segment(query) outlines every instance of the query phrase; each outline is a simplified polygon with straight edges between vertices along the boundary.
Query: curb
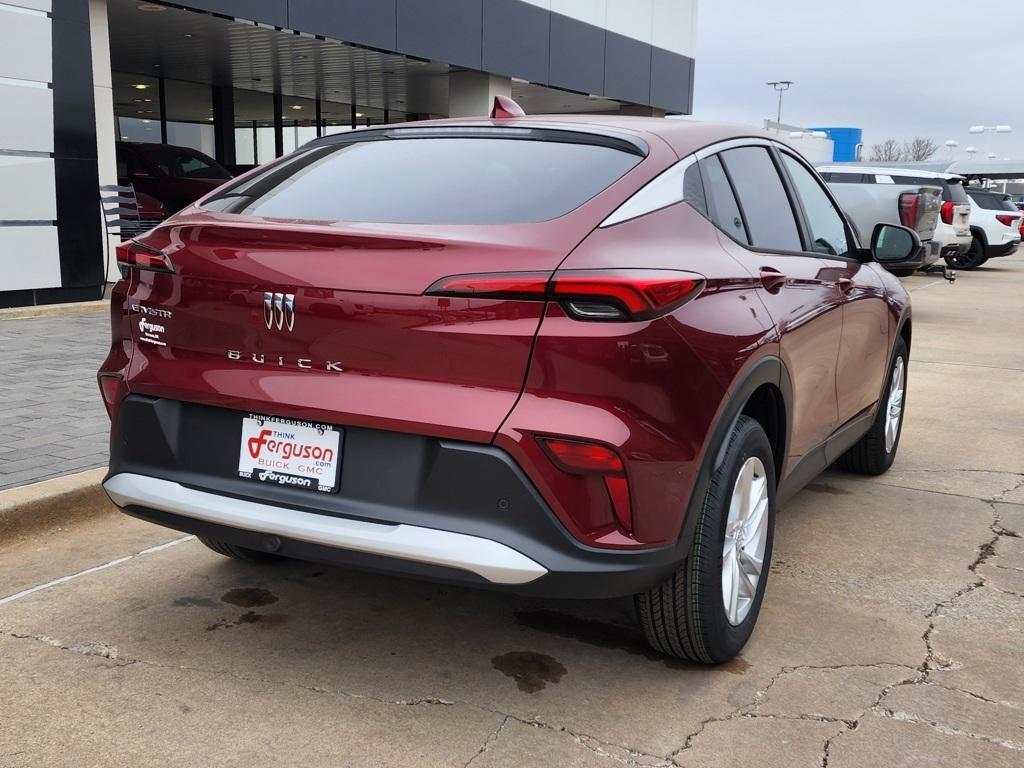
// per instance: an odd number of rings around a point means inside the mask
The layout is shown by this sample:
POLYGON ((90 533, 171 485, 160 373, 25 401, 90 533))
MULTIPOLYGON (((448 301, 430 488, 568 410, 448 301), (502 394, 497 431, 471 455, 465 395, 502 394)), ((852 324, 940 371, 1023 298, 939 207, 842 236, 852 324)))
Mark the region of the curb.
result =
POLYGON ((66 527, 116 510, 102 489, 101 482, 108 468, 102 467, 33 484, 0 491, 0 546, 43 530, 66 527))
POLYGON ((79 314, 109 309, 110 305, 109 299, 95 301, 45 305, 0 309, 0 320, 14 320, 53 316, 79 314))

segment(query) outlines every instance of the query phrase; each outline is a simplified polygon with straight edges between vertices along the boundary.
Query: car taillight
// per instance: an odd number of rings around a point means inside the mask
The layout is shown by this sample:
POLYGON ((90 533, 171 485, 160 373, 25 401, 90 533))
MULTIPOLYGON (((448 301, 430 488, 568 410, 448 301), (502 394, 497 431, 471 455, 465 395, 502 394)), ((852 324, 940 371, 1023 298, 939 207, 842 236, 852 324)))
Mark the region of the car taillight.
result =
POLYGON ((564 472, 571 474, 586 475, 596 475, 603 478, 617 520, 624 531, 632 531, 631 504, 629 486, 623 463, 619 455, 611 448, 600 444, 549 437, 537 437, 538 441, 553 463, 564 472))
POLYGON ((900 219, 903 226, 916 230, 917 225, 920 202, 921 195, 918 193, 907 192, 900 195, 899 200, 900 219))
POLYGON ((945 201, 941 208, 941 218, 943 222, 948 225, 953 224, 953 219, 955 204, 951 201, 945 201))
POLYGON ((123 380, 122 376, 115 374, 107 374, 101 373, 98 377, 99 384, 106 409, 111 420, 113 420, 115 414, 123 392, 123 380))
POLYGON ((702 276, 675 270, 623 269, 619 270, 572 270, 558 271, 552 276, 537 272, 461 275, 442 278, 425 291, 425 295, 470 298, 489 298, 514 300, 559 301, 572 317, 583 320, 642 320, 669 312, 697 295, 704 282, 702 276))
POLYGON ((1010 227, 1014 226, 1015 222, 1017 222, 1019 218, 1018 216, 1004 215, 996 215, 996 219, 1005 226, 1010 227))
POLYGON ((169 256, 161 251, 134 241, 128 241, 118 246, 116 250, 117 262, 123 273, 128 269, 133 268, 142 270, 173 273, 174 268, 169 256))

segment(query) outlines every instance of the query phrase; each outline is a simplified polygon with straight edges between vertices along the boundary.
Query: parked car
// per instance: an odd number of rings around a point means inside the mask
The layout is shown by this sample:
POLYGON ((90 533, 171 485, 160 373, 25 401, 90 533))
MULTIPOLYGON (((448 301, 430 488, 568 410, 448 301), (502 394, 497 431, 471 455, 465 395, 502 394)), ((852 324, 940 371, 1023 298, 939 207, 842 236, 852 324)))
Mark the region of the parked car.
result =
POLYGON ((220 186, 232 178, 232 174, 212 158, 194 149, 162 144, 127 142, 117 142, 116 151, 119 184, 133 184, 137 192, 142 192, 161 202, 169 214, 174 213, 220 186))
POLYGON ((822 166, 818 169, 861 236, 872 231, 878 223, 901 224, 915 230, 923 243, 922 250, 903 263, 885 265, 894 275, 906 277, 939 261, 943 244, 934 237, 943 203, 941 188, 934 185, 896 184, 889 175, 841 166, 822 166))
POLYGON ((551 116, 418 123, 328 136, 215 192, 118 251, 129 276, 112 290, 113 343, 98 378, 112 422, 110 467, 104 486, 113 502, 133 516, 195 534, 215 552, 249 562, 291 557, 536 595, 601 598, 635 594, 639 619, 652 646, 668 654, 713 664, 735 656, 754 630, 770 569, 776 507, 834 461, 858 473, 881 474, 893 464, 901 433, 912 325, 908 292, 880 263, 902 263, 922 246, 916 231, 879 224, 864 248, 825 184, 801 155, 768 134, 750 135, 735 127, 648 118, 551 116))
POLYGON ((158 200, 147 194, 136 191, 136 204, 134 208, 129 204, 122 203, 121 207, 126 210, 122 215, 120 226, 121 240, 129 240, 140 236, 162 222, 167 216, 165 206, 158 200), (135 215, 131 215, 134 209, 135 215))
MULTIPOLYGON (((970 200, 964 189, 965 178, 952 174, 897 167, 839 166, 821 166, 818 171, 831 174, 846 172, 852 175, 831 184, 871 184, 886 185, 890 184, 909 189, 930 186, 938 187, 942 192, 942 202, 933 240, 937 245, 939 253, 949 266, 955 266, 969 248, 972 241, 969 222, 970 214, 970 200), (860 181, 854 181, 858 173, 860 181)), ((833 190, 840 190, 840 200, 843 201, 842 188, 833 186, 833 190)))
POLYGON ((988 259, 1011 255, 1017 251, 1024 233, 1024 216, 1012 202, 1009 195, 969 185, 966 190, 972 202, 970 221, 973 238, 971 247, 957 266, 962 269, 974 269, 985 263, 988 259))

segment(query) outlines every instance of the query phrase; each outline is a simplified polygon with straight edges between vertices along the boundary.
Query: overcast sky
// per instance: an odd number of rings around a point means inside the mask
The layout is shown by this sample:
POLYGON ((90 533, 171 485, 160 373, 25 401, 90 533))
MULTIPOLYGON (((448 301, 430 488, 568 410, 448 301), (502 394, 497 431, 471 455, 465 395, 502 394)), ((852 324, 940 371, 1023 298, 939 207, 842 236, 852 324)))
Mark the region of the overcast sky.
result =
POLYGON ((848 126, 864 128, 865 156, 872 145, 892 136, 902 141, 917 135, 932 137, 941 147, 948 138, 959 142, 958 158, 970 144, 986 156, 986 137, 967 134, 970 125, 1010 124, 1015 133, 991 136, 992 152, 1024 160, 1024 4, 1020 0, 731 0, 699 0, 694 117, 761 125, 765 117, 775 118, 778 98, 764 82, 787 79, 796 82, 783 101, 783 122, 803 126, 848 126))

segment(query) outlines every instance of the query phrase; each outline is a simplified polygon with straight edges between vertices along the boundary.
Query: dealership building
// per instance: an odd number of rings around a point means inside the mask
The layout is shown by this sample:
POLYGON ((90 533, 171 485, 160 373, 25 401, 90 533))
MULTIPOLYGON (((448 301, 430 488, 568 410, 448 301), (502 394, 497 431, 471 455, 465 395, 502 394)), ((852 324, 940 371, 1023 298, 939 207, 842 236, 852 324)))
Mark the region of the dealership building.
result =
POLYGON ((654 115, 689 114, 692 110, 697 0, 194 0, 172 3, 131 0, 0 0, 0 308, 98 299, 117 272, 112 253, 121 236, 104 215, 120 205, 109 198, 110 187, 131 185, 133 172, 118 150, 118 142, 160 143, 195 148, 235 171, 286 154, 317 136, 381 124, 438 117, 486 115, 496 94, 510 95, 529 113, 593 112, 654 115))

